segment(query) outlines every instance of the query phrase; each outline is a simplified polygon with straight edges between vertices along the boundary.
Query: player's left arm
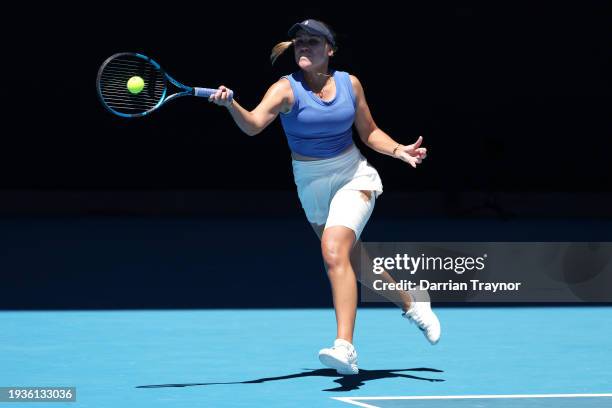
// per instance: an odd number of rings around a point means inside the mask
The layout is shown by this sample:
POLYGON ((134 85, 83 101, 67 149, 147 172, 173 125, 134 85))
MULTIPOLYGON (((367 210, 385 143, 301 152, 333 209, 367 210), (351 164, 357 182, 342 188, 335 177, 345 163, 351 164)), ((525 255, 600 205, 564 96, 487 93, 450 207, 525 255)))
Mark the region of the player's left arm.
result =
POLYGON ((420 146, 423 139, 420 135, 416 142, 410 145, 403 145, 398 143, 376 125, 373 119, 368 105, 365 96, 363 88, 357 77, 350 75, 352 85, 356 101, 355 126, 360 138, 367 146, 380 153, 388 155, 402 160, 414 167, 422 161, 426 156, 426 148, 420 146))

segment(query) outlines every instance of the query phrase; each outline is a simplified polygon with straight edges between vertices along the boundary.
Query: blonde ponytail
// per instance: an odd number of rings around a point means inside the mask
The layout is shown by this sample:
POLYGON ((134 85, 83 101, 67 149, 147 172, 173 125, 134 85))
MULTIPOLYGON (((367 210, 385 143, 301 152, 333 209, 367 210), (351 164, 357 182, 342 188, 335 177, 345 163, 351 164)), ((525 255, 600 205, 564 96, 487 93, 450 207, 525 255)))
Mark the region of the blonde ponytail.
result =
POLYGON ((281 42, 274 46, 270 55, 271 63, 274 64, 277 58, 284 52, 292 45, 292 41, 288 41, 284 42, 281 42))

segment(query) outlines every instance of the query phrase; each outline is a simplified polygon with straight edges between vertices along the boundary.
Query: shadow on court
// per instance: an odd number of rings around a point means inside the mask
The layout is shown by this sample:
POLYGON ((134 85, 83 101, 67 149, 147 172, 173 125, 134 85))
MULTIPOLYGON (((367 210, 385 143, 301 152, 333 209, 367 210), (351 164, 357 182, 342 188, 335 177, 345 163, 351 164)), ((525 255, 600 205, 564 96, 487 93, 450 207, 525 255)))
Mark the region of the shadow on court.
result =
POLYGON ((188 383, 184 384, 166 384, 137 386, 136 388, 150 388, 181 387, 236 384, 252 384, 306 377, 341 377, 333 381, 341 385, 339 387, 322 390, 325 391, 343 392, 357 390, 368 381, 391 378, 402 378, 434 382, 443 382, 443 379, 432 378, 428 378, 407 374, 399 373, 404 371, 419 372, 426 372, 439 373, 443 372, 442 370, 427 368, 412 368, 404 369, 370 370, 360 369, 358 375, 342 376, 332 369, 305 369, 305 372, 283 376, 262 378, 254 380, 235 382, 188 383))

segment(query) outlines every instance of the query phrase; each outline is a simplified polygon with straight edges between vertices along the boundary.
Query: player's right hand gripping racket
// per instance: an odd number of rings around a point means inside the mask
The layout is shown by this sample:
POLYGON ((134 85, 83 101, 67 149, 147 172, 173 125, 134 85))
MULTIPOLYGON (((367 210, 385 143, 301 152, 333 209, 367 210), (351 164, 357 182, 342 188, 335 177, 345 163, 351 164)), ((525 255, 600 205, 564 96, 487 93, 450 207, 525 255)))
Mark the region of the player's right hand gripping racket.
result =
MULTIPOLYGON (((162 69, 158 63, 146 56, 136 53, 118 53, 108 58, 99 69, 97 77, 97 92, 104 107, 114 114, 123 117, 139 117, 147 115, 159 108, 164 104, 179 97, 186 96, 208 97, 218 91, 216 89, 193 87, 186 86, 175 80, 162 69), (170 95, 170 84, 177 88, 176 92, 170 95)), ((230 91, 229 99, 233 99, 233 92, 230 91)))

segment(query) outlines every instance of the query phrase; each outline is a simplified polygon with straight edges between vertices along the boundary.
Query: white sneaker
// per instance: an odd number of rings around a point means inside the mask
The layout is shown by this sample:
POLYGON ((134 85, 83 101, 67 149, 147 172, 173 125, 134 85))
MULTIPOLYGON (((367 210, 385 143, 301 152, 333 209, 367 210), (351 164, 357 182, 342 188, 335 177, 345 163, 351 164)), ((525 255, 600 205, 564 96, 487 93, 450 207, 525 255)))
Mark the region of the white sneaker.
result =
POLYGON ((339 374, 346 375, 351 375, 358 374, 359 371, 357 365, 357 353, 353 345, 347 341, 342 339, 336 339, 333 347, 320 350, 319 355, 319 359, 323 365, 335 369, 339 374))
POLYGON ((431 344, 435 344, 439 341, 441 334, 441 328, 440 323, 437 317, 431 309, 431 305, 430 302, 417 302, 413 301, 409 310, 401 315, 415 323, 424 334, 427 339, 431 344))

